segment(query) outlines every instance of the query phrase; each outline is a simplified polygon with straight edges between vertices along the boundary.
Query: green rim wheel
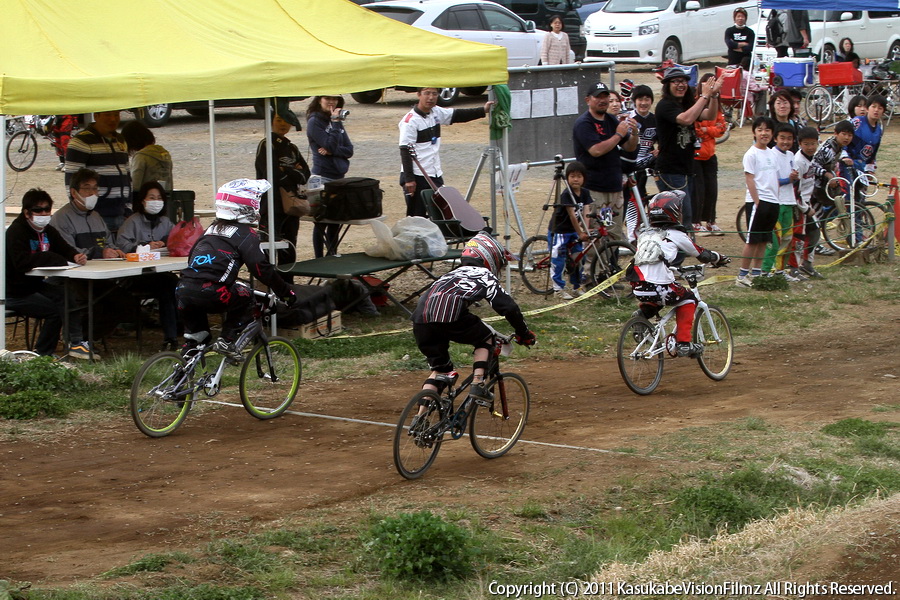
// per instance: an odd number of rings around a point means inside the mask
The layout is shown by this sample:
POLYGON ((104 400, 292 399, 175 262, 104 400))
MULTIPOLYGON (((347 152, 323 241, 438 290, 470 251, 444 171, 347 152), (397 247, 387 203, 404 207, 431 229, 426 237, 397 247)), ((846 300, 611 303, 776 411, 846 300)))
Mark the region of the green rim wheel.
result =
POLYGON ((240 390, 241 400, 245 408, 252 416, 263 420, 278 417, 288 409, 296 397, 301 379, 301 360, 298 352, 290 340, 282 337, 270 337, 267 344, 258 343, 246 357, 240 375, 240 390))

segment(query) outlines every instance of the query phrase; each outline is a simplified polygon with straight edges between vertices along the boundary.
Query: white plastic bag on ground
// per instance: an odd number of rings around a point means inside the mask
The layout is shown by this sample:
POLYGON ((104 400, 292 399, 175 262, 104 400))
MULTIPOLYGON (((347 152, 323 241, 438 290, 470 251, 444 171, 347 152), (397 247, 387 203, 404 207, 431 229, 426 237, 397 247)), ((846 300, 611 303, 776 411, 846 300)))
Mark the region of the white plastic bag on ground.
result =
POLYGON ((393 235, 390 228, 380 221, 374 221, 370 223, 373 232, 374 242, 365 248, 365 253, 370 256, 386 258, 392 260, 398 260, 399 254, 399 250, 393 239, 393 235))
POLYGON ((423 217, 406 217, 399 220, 392 229, 394 243, 397 247, 402 260, 420 259, 443 256, 447 253, 448 245, 438 226, 431 221, 423 217))

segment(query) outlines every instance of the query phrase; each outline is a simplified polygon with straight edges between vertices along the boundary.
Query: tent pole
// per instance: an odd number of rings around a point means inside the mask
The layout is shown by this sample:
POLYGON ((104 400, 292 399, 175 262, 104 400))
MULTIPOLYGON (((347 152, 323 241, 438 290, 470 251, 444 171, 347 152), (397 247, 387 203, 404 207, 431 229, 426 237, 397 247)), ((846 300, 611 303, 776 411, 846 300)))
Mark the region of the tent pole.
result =
MULTIPOLYGON (((6 163, 0 166, 0 205, 4 210, 4 223, 0 228, 0 250, 5 251, 6 246, 5 244, 6 230, 5 222, 6 194, 6 163)), ((5 253, 0 262, 0 307, 5 317, 6 303, 6 266, 5 253)), ((6 114, 0 114, 0 148, 6 148, 6 114)), ((5 353, 6 347, 5 325, 0 331, 0 354, 5 353)))
MULTIPOLYGON (((272 98, 267 97, 264 101, 264 132, 266 143, 266 169, 267 179, 272 185, 266 196, 267 207, 268 250, 269 260, 273 265, 277 265, 277 260, 275 244, 275 213, 274 208, 276 187, 274 175, 274 145, 272 141, 272 98)), ((271 317, 271 335, 277 335, 277 316, 273 313, 271 317)))
POLYGON ((214 104, 214 100, 209 100, 208 103, 209 123, 210 137, 210 159, 212 183, 212 194, 214 196, 219 186, 217 182, 217 173, 215 145, 215 127, 214 104))

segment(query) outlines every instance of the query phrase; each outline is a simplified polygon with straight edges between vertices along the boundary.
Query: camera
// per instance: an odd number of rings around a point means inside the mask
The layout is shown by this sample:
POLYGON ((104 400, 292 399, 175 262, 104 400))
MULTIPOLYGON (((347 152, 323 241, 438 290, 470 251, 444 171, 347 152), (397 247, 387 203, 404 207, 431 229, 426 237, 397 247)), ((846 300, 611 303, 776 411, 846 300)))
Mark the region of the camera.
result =
POLYGON ((556 154, 554 157, 554 162, 562 164, 564 162, 562 154, 556 154))
POLYGON ((340 120, 344 120, 345 119, 349 116, 350 112, 350 111, 345 109, 341 109, 338 114, 337 118, 340 120))

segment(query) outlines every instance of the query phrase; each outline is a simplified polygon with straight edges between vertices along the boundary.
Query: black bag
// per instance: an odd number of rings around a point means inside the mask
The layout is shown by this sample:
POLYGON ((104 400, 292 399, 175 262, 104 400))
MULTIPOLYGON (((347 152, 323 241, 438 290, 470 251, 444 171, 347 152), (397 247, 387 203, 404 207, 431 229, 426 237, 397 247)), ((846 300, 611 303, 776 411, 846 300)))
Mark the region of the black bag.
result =
POLYGON ((320 195, 319 204, 313 215, 316 219, 324 219, 336 221, 346 221, 360 219, 376 218, 382 215, 382 202, 383 192, 379 187, 379 181, 371 178, 357 177, 349 177, 324 183, 324 188, 320 195))
POLYGON ((770 46, 775 47, 783 44, 784 40, 784 30, 782 26, 776 10, 772 10, 769 16, 766 27, 766 43, 770 46))
POLYGON ((293 327, 300 325, 313 322, 320 318, 329 314, 335 307, 330 294, 330 288, 326 286, 306 285, 291 285, 297 297, 297 301, 293 307, 286 309, 279 307, 278 318, 278 326, 293 327))

